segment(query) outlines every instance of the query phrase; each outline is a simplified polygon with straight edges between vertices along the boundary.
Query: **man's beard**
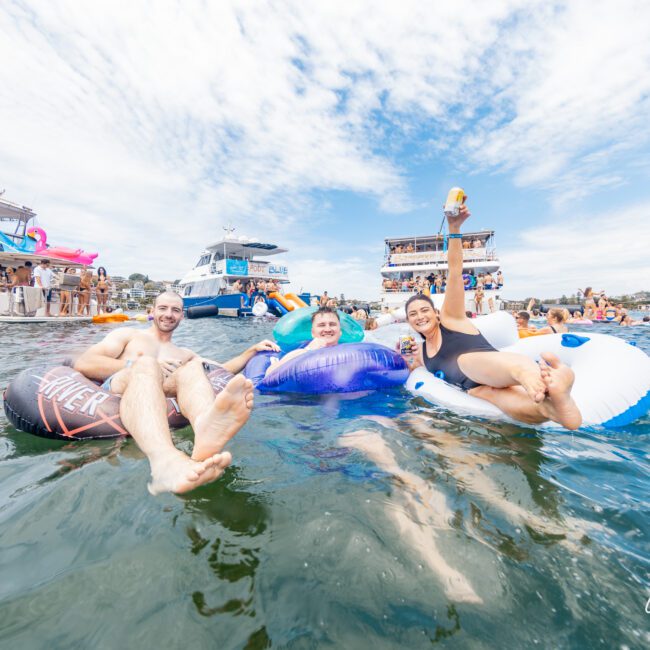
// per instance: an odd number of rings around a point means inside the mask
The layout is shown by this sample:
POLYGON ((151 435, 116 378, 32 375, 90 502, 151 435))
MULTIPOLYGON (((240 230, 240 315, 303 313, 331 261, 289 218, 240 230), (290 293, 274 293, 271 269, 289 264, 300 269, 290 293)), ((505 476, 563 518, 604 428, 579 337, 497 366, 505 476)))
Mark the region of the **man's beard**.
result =
POLYGON ((180 320, 172 322, 165 322, 161 319, 155 319, 154 322, 157 328, 158 329, 163 332, 169 332, 173 331, 177 328, 180 323, 180 320))

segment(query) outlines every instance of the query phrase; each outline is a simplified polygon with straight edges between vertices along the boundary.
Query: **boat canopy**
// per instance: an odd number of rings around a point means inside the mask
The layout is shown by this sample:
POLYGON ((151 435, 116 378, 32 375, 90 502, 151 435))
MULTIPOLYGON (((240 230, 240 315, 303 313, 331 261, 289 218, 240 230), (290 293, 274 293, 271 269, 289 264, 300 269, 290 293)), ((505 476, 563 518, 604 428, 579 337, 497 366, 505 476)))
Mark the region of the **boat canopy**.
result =
POLYGON ((206 247, 206 250, 213 252, 220 251, 227 257, 237 257, 249 259, 254 256, 268 256, 280 254, 288 252, 288 249, 284 249, 273 244, 260 242, 254 239, 245 237, 228 237, 206 247))
MULTIPOLYGON (((420 247, 432 246, 434 249, 444 242, 445 235, 441 234, 434 235, 386 238, 384 243, 389 247, 411 243, 420 247)), ((494 230, 481 230, 479 231, 462 233, 462 239, 467 240, 473 240, 478 239, 486 241, 494 236, 494 230)))

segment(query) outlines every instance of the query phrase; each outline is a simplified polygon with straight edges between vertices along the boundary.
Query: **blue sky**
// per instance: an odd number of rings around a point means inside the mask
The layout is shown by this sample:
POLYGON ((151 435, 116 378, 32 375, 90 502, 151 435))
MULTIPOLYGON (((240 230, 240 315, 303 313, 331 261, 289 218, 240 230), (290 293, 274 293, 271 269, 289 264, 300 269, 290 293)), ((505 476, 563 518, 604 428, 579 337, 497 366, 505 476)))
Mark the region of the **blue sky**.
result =
POLYGON ((646 2, 500 0, 488 3, 348 2, 159 2, 155 3, 9 2, 0 6, 0 125, 0 187, 7 198, 34 208, 52 243, 95 249, 111 274, 141 271, 157 278, 175 279, 194 264, 204 243, 218 239, 225 224, 236 224, 238 234, 270 240, 291 249, 285 259, 296 288, 370 298, 377 296, 384 237, 436 232, 440 221, 440 207, 450 185, 465 187, 473 214, 468 228, 495 228, 509 297, 560 295, 588 285, 617 294, 649 288, 650 194, 648 190, 650 121, 650 5, 646 2))

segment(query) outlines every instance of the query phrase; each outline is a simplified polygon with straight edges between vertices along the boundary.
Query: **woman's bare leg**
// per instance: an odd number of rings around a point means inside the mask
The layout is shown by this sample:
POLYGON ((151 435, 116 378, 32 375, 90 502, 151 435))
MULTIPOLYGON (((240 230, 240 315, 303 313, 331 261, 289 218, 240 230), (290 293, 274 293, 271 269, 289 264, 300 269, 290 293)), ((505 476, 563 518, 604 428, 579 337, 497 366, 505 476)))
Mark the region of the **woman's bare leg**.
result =
POLYGON ((509 352, 473 352, 462 354, 458 357, 458 364, 462 372, 471 380, 481 385, 496 388, 503 388, 518 385, 523 386, 532 401, 539 403, 545 399, 546 386, 542 379, 540 368, 533 360, 523 355, 509 352))
POLYGON ((166 400, 162 390, 162 373, 156 360, 148 357, 140 357, 127 372, 121 372, 115 390, 124 390, 120 404, 120 417, 124 425, 149 460, 152 478, 149 489, 152 494, 168 491, 180 493, 186 492, 218 478, 231 461, 230 453, 212 455, 201 462, 192 460, 174 446, 167 420, 166 409, 166 400))
POLYGON ((549 420, 553 421, 570 430, 578 429, 582 422, 582 417, 578 408, 570 395, 575 377, 574 372, 567 366, 562 364, 555 355, 545 352, 542 356, 545 362, 540 371, 540 376, 544 384, 547 393, 542 402, 533 402, 522 386, 513 386, 502 388, 497 388, 485 385, 474 388, 468 391, 470 395, 484 399, 496 406, 511 418, 529 424, 539 424, 549 420))
POLYGON ((399 492, 405 507, 388 507, 387 513, 397 527, 401 536, 441 580, 447 597, 457 602, 482 603, 481 599, 463 574, 449 565, 440 552, 435 543, 436 529, 450 529, 449 521, 453 518, 453 513, 447 505, 444 495, 433 488, 432 484, 412 473, 400 468, 392 451, 380 435, 371 431, 361 430, 344 436, 339 439, 339 444, 357 449, 364 453, 379 467, 397 478, 405 489, 399 492))

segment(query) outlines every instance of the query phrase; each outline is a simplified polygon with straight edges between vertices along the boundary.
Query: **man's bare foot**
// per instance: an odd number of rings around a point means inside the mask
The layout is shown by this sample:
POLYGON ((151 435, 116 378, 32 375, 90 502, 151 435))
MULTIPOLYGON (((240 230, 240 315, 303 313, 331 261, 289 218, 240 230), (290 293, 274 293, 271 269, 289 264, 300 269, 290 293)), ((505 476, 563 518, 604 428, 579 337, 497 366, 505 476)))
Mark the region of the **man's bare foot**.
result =
POLYGON ((575 379, 575 375, 571 368, 563 364, 557 356, 551 353, 542 353, 543 365, 542 378, 547 388, 547 398, 543 405, 548 411, 549 419, 571 430, 578 429, 582 423, 582 416, 577 406, 571 397, 570 393, 575 379))
POLYGON ((532 370, 523 369, 515 378, 526 391, 532 400, 537 403, 541 403, 545 399, 547 387, 542 378, 540 369, 532 370))
POLYGON ((200 486, 218 479, 231 462, 232 458, 229 452, 213 455, 200 462, 194 461, 189 458, 183 453, 178 451, 155 463, 152 462, 152 479, 148 486, 149 492, 154 495, 164 492, 186 493, 200 486))
POLYGON ((217 395, 212 405, 208 411, 198 416, 194 424, 195 442, 191 459, 200 461, 221 451, 226 444, 241 428, 249 418, 253 405, 253 384, 242 375, 237 375, 229 381, 221 393, 217 395))

